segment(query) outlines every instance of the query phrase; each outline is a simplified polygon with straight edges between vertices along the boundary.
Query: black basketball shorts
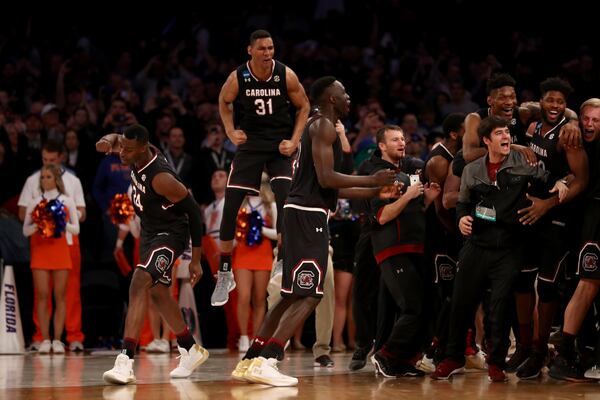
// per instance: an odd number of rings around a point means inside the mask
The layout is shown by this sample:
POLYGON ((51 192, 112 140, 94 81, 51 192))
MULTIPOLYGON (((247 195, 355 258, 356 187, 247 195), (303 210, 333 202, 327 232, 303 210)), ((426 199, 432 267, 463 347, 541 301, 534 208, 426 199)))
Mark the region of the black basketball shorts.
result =
POLYGON ((578 273, 581 278, 600 280, 600 200, 593 200, 586 209, 582 232, 582 243, 578 256, 578 273))
POLYGON ((285 179, 291 181, 293 173, 292 168, 292 158, 284 155, 276 151, 255 151, 240 149, 239 148, 235 155, 231 165, 227 186, 229 188, 244 190, 249 194, 254 195, 258 194, 260 189, 262 171, 266 171, 271 180, 278 179, 285 179))
POLYGON ((294 295, 304 297, 314 297, 321 298, 323 294, 323 288, 327 266, 329 241, 328 220, 328 213, 325 209, 309 208, 288 204, 284 206, 284 221, 283 248, 283 269, 281 295, 285 297, 294 295))
POLYGON ((142 238, 140 245, 140 263, 136 267, 148 272, 151 276, 154 284, 160 283, 167 286, 171 285, 172 268, 175 262, 186 248, 187 244, 185 240, 170 233, 164 232, 147 239, 142 238))

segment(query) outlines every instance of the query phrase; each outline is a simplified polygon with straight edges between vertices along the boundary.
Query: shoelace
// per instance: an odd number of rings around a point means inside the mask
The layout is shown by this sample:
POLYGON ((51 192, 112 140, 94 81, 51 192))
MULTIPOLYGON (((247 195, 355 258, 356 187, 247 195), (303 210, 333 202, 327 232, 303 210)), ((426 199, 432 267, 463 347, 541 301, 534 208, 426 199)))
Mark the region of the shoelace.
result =
POLYGON ((189 353, 187 354, 182 354, 180 351, 180 355, 175 358, 178 359, 182 358, 182 356, 187 355, 189 355, 189 353))

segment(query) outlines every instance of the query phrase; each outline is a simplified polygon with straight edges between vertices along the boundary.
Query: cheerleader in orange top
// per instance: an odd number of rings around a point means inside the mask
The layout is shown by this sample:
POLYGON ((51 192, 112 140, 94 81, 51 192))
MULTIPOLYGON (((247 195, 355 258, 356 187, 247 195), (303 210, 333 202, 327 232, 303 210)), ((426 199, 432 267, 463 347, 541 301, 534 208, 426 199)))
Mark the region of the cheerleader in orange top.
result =
POLYGON ((238 216, 238 228, 236 234, 236 243, 232 257, 232 261, 238 294, 237 309, 238 320, 241 334, 238 344, 238 348, 241 353, 247 351, 249 346, 248 325, 250 313, 250 306, 252 302, 252 328, 257 329, 261 326, 266 310, 266 304, 267 286, 269 281, 273 258, 272 240, 277 240, 277 234, 275 229, 277 214, 274 196, 269 186, 268 180, 263 179, 261 185, 260 196, 247 196, 238 216), (260 234, 256 229, 256 212, 261 216, 262 226, 258 227, 260 234), (255 228, 254 235, 251 229, 253 225, 255 228), (244 223, 248 225, 240 226, 244 223))
POLYGON ((28 205, 23 228, 24 235, 30 237, 31 264, 34 288, 38 300, 36 309, 41 332, 44 339, 38 350, 41 353, 65 353, 64 345, 60 340, 64 329, 66 310, 66 285, 69 271, 72 267, 70 253, 67 241, 66 232, 75 235, 79 234, 79 224, 74 200, 64 194, 64 186, 61 176, 61 171, 58 166, 50 164, 42 167, 40 175, 40 187, 42 195, 28 205), (65 232, 61 232, 59 237, 46 237, 39 232, 38 225, 32 220, 32 213, 38 204, 44 200, 49 202, 56 199, 64 204, 66 213, 66 223, 65 232), (54 318, 54 340, 50 342, 49 331, 49 315, 47 307, 47 302, 50 290, 50 279, 53 283, 55 307, 54 318))

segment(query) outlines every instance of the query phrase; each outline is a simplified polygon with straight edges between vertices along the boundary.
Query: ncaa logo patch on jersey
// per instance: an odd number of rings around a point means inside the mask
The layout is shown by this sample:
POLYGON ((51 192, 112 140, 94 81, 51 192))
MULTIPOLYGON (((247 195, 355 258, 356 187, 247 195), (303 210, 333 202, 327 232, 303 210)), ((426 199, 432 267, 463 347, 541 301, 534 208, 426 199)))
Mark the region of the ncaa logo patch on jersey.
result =
POLYGON ((587 243, 580 252, 579 261, 580 268, 587 272, 594 272, 598 270, 598 263, 600 255, 600 248, 597 243, 587 243))
POLYGON ((555 136, 555 134, 553 133, 549 136, 549 140, 553 140, 555 136))
POLYGON ((249 71, 245 70, 245 72, 244 70, 242 74, 243 76, 244 82, 250 82, 251 80, 249 71))
POLYGON ((280 77, 279 75, 275 75, 273 79, 274 79, 274 82, 278 82, 280 81, 280 77))
POLYGON ((144 174, 142 174, 141 178, 144 183, 146 179, 146 175, 144 174))

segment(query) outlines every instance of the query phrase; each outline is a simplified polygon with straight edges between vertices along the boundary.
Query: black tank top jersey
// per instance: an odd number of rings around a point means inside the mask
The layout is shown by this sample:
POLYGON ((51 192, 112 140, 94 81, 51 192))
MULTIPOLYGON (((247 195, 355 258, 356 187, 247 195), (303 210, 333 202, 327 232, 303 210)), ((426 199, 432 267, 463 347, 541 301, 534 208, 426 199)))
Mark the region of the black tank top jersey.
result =
MULTIPOLYGON (((297 157, 294 163, 295 170, 289 194, 286 203, 305 207, 318 208, 332 211, 336 209, 338 194, 338 190, 320 187, 317 177, 314 162, 312 155, 312 141, 309 132, 310 126, 316 121, 321 118, 326 118, 321 115, 317 114, 310 119, 307 123, 301 138, 297 157)), ((343 154, 340 138, 338 136, 336 140, 333 144, 334 166, 334 170, 337 172, 342 172, 343 154)))
POLYGON ((236 120, 239 121, 239 126, 247 135, 247 141, 241 148, 253 150, 276 150, 282 140, 291 138, 293 131, 294 123, 290 110, 290 103, 287 90, 286 77, 286 66, 278 61, 273 60, 273 70, 271 76, 266 81, 260 81, 253 75, 248 62, 237 68, 237 77, 239 90, 235 105, 236 120))
POLYGON ((568 123, 568 119, 563 117, 562 121, 550 130, 544 135, 541 133, 542 123, 541 121, 536 124, 529 147, 533 150, 537 157, 538 163, 542 168, 550 173, 548 180, 546 182, 534 181, 529 191, 533 196, 546 199, 555 195, 548 192, 553 186, 556 181, 566 176, 570 171, 566 157, 565 152, 558 152, 557 146, 559 139, 559 133, 560 129, 564 124, 568 123))
POLYGON ((135 212, 141 218, 142 238, 151 238, 155 236, 167 233, 172 236, 187 241, 189 234, 187 215, 179 210, 176 206, 163 196, 157 194, 152 187, 151 183, 154 177, 159 173, 165 172, 174 176, 177 180, 181 181, 163 155, 156 148, 150 147, 154 155, 150 162, 138 170, 132 168, 131 172, 132 196, 135 212))
MULTIPOLYGON (((426 239, 426 243, 428 248, 435 252, 433 249, 445 248, 446 245, 448 233, 446 228, 440 220, 437 214, 435 206, 431 205, 425 212, 426 218, 426 228, 427 232, 426 239)), ((447 160, 449 165, 453 161, 454 157, 450 152, 443 144, 439 144, 431 151, 425 164, 425 171, 428 162, 435 156, 440 156, 447 160)), ((430 180, 429 176, 425 176, 428 183, 430 180)))
MULTIPOLYGON (((511 134, 511 139, 513 144, 528 145, 529 139, 526 134, 527 128, 522 122, 519 113, 518 107, 513 108, 513 115, 509 123, 508 127, 511 134)), ((480 116, 482 120, 490 115, 491 108, 483 108, 476 111, 480 116)))
POLYGON ((584 192, 584 198, 593 198, 600 201, 600 140, 597 140, 591 143, 584 142, 584 148, 587 154, 589 166, 589 182, 588 186, 584 192))
MULTIPOLYGON (((440 143, 439 145, 435 146, 435 147, 429 154, 427 158, 427 160, 425 164, 425 172, 426 170, 426 166, 429 161, 434 157, 439 156, 441 156, 448 161, 448 163, 452 162, 452 161, 454 157, 450 152, 444 145, 440 143)), ((429 177, 427 175, 427 181, 429 181, 429 177)))
POLYGON ((461 148, 456 154, 452 162, 452 174, 458 177, 462 177, 462 173, 466 165, 466 163, 463 156, 463 152, 461 148))

